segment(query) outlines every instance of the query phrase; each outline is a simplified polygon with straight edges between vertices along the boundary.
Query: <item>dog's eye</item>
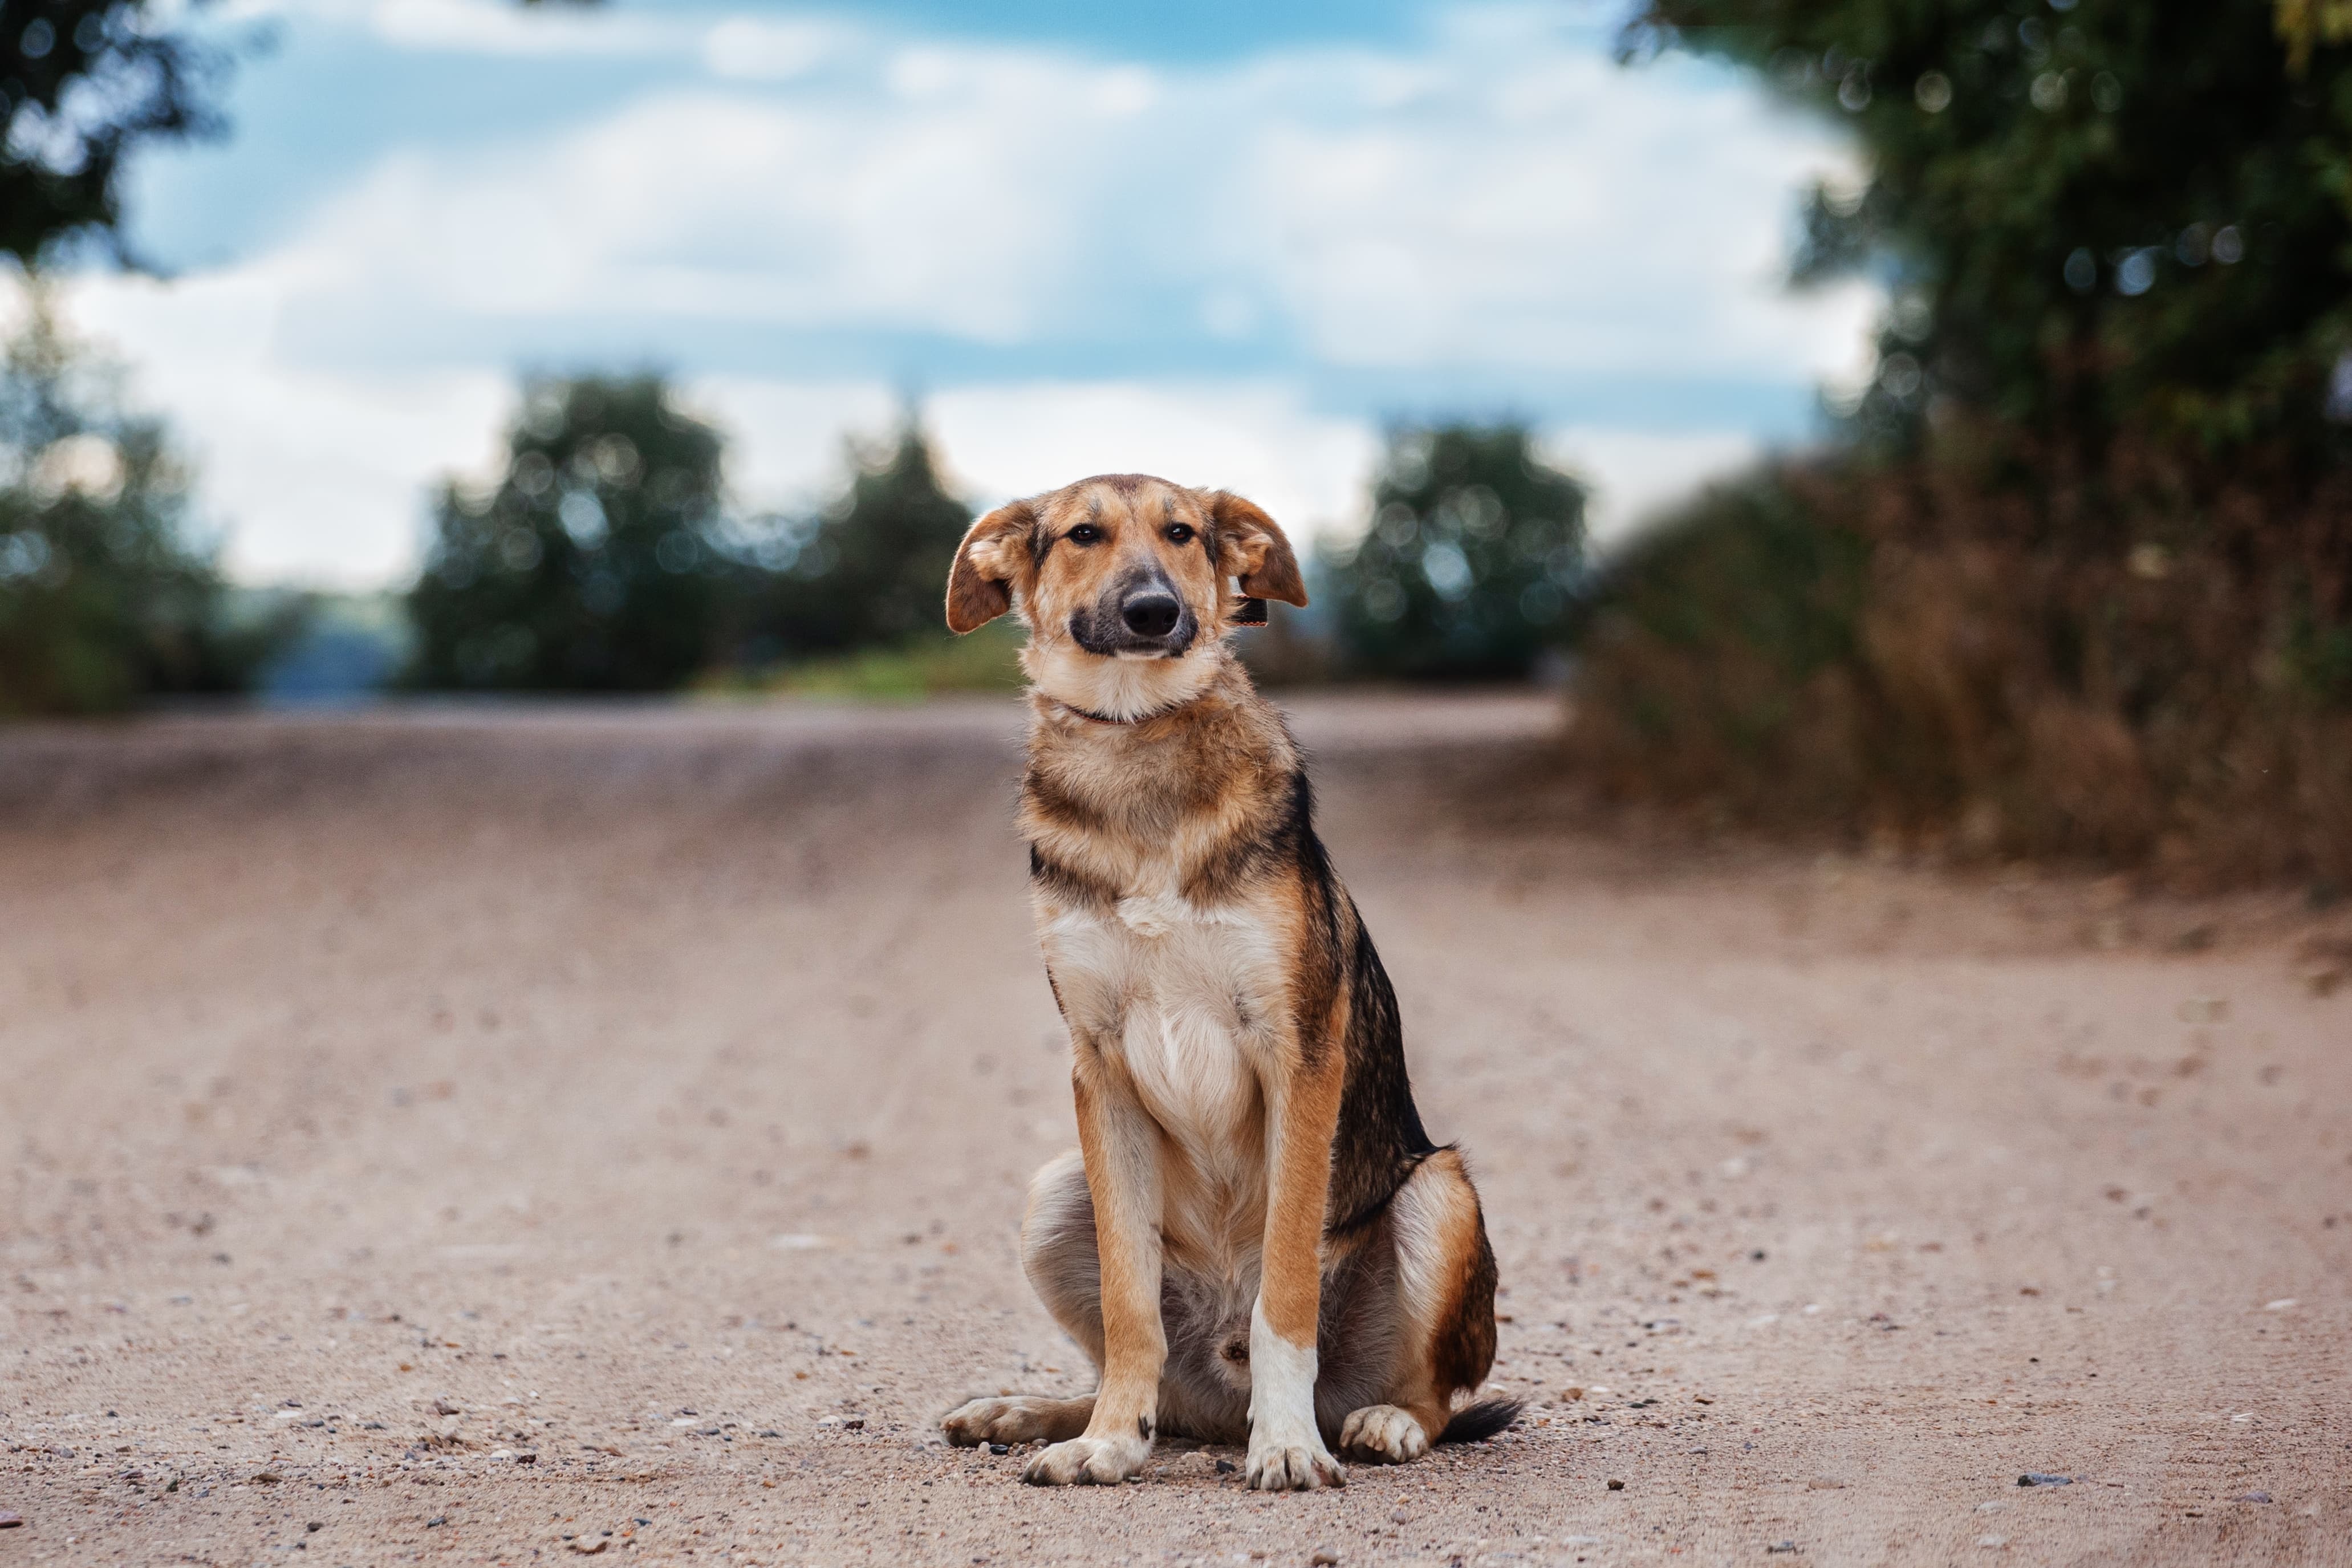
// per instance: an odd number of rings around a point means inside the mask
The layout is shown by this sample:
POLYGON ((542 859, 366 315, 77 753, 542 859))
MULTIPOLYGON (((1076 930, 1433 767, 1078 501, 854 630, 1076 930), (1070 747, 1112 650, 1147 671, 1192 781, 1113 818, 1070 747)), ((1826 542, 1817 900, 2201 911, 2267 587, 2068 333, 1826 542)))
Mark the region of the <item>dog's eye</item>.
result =
POLYGON ((1190 542, 1194 538, 1194 530, 1187 524, 1176 523, 1170 526, 1166 529, 1164 536, 1171 542, 1180 545, 1190 542))
POLYGON ((1093 524, 1082 523, 1073 528, 1066 537, 1072 542, 1082 545, 1098 542, 1103 537, 1100 530, 1093 524))

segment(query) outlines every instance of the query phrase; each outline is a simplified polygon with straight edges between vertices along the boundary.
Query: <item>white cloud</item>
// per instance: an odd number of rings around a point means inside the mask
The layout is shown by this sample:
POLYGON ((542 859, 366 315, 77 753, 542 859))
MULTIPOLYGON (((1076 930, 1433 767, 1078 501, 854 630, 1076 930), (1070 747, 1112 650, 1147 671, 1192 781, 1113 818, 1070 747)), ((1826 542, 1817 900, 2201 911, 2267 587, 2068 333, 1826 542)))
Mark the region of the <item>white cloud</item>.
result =
POLYGON ((65 314, 72 329, 108 348, 136 350, 127 394, 135 405, 169 414, 175 441, 199 467, 202 514, 228 524, 226 566, 242 580, 366 588, 399 579, 414 569, 429 482, 440 473, 486 468, 514 397, 509 377, 489 370, 462 367, 412 373, 339 372, 287 363, 273 349, 273 318, 280 298, 275 276, 245 271, 171 285, 132 277, 86 279, 69 292, 65 314))
MULTIPOLYGON (((1780 287, 1792 190, 1806 176, 1849 163, 1830 140, 1701 68, 1673 61, 1630 71, 1544 30, 1464 29, 1426 59, 1312 50, 1222 70, 1159 71, 1030 49, 936 44, 847 47, 841 26, 733 19, 709 30, 740 61, 773 50, 793 72, 838 65, 810 89, 778 94, 710 83, 633 99, 588 126, 483 151, 392 157, 320 213, 299 244, 322 255, 318 288, 400 330, 404 313, 443 308, 538 317, 571 313, 928 332, 1003 345, 1089 331, 1149 331, 1171 295, 1228 336, 1262 322, 1327 363, 1349 366, 1492 365, 1580 371, 1733 374, 1823 374, 1847 358, 1871 300, 1862 288, 1793 298, 1780 287)), ((402 0, 401 16, 477 18, 483 0, 402 0)))
POLYGON ((1633 538, 1662 510, 1704 485, 1729 476, 1760 460, 1766 447, 1751 431, 1727 430, 1670 433, 1599 426, 1573 426, 1545 432, 1539 445, 1547 458, 1586 481, 1592 488, 1586 515, 1592 544, 1604 552, 1633 538))
MULTIPOLYGON (((1316 412, 1290 384, 1255 382, 1037 382, 959 387, 927 399, 922 412, 950 485, 981 507, 1043 491, 1097 472, 1150 472, 1188 485, 1231 489, 1257 500, 1300 538, 1360 522, 1379 437, 1370 421, 1316 412)), ((864 440, 888 435, 899 415, 896 397, 882 383, 794 383, 747 377, 697 377, 683 388, 688 405, 730 435, 731 484, 741 498, 771 504, 805 503, 839 483, 845 472, 844 431, 864 440)))
POLYGON ((1288 385, 1248 383, 1044 383, 961 389, 935 397, 927 407, 930 422, 954 470, 982 500, 998 500, 1048 489, 1096 472, 1149 472, 1191 486, 1232 489, 1261 504, 1297 538, 1353 525, 1362 514, 1365 485, 1377 452, 1377 437, 1369 421, 1316 413, 1288 385))
POLYGON ((845 477, 845 438, 869 440, 886 436, 895 427, 898 403, 890 387, 879 381, 794 382, 732 374, 693 377, 679 388, 682 402, 691 412, 714 423, 728 437, 729 482, 739 501, 751 510, 809 505, 845 477))
POLYGON ((857 35, 845 25, 813 17, 773 18, 740 15, 724 18, 710 27, 701 41, 704 63, 718 77, 743 79, 784 80, 803 77, 856 46, 857 35))
POLYGON ((1372 106, 1392 89, 1385 72, 1341 73, 1336 94, 1322 62, 1301 61, 1272 75, 1270 98, 1307 100, 1312 82, 1323 84, 1316 112, 1276 114, 1249 163, 1286 310, 1322 357, 1335 363, 1397 366, 1464 362, 1592 371, 1727 374, 1823 374, 1844 361, 1874 303, 1863 286, 1793 297, 1782 286, 1791 195, 1809 177, 1849 162, 1825 134, 1783 118, 1751 92, 1727 89, 1704 68, 1672 59, 1631 71, 1588 49, 1548 47, 1541 36, 1492 37, 1425 67, 1408 112, 1381 116, 1372 106))
MULTIPOLYGON (((389 578, 410 567, 422 489, 436 472, 481 462, 509 396, 509 350, 446 348, 467 340, 661 343, 732 328, 869 342, 875 361, 831 382, 779 372, 694 383, 742 433, 738 487, 754 496, 814 485, 834 467, 841 426, 886 423, 892 342, 948 340, 1003 356, 1005 384, 950 388, 929 401, 949 456, 983 493, 1019 494, 1099 468, 1145 468, 1240 489, 1317 523, 1350 518, 1374 440, 1369 419, 1312 413, 1300 387, 1319 372, 1526 378, 1769 381, 1852 375, 1874 300, 1864 287, 1794 298, 1778 287, 1794 190, 1810 174, 1851 168, 1827 133, 1785 118, 1723 75, 1677 61, 1630 70, 1517 11, 1488 10, 1411 51, 1305 47, 1211 68, 1152 68, 1036 48, 906 40, 857 23, 709 13, 522 16, 502 0, 311 0, 289 16, 340 16, 400 48, 517 55, 659 52, 703 76, 624 99, 587 122, 453 153, 395 149, 313 213, 283 247, 170 286, 85 279, 76 308, 146 367, 145 385, 205 452, 211 508, 238 521, 233 558, 248 574, 389 578), (1074 346, 1133 359, 1134 371, 1091 384, 1019 368, 1074 346), (1159 369, 1210 342, 1264 363, 1210 383, 1159 369), (444 345, 419 369, 417 342, 444 345)), ((1730 453, 1741 434, 1587 433, 1610 517, 1630 516, 1696 453, 1730 453)))

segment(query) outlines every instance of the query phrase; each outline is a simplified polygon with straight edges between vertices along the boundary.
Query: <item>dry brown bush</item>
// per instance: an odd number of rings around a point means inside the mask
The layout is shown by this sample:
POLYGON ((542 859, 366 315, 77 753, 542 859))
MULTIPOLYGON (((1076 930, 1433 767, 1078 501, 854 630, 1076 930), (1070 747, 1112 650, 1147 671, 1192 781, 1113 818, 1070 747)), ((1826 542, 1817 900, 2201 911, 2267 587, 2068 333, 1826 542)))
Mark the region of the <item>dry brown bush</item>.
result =
POLYGON ((2095 463, 1982 431, 1946 431, 1936 459, 1878 465, 1850 455, 1783 465, 1712 492, 1614 566, 1587 625, 1570 746, 1579 770, 1612 797, 1676 804, 1765 828, 1824 830, 1961 857, 2021 856, 2159 868, 2176 881, 2212 886, 2294 876, 2352 882, 2352 481, 2250 463, 2220 476, 2151 442, 2118 441, 2095 463))

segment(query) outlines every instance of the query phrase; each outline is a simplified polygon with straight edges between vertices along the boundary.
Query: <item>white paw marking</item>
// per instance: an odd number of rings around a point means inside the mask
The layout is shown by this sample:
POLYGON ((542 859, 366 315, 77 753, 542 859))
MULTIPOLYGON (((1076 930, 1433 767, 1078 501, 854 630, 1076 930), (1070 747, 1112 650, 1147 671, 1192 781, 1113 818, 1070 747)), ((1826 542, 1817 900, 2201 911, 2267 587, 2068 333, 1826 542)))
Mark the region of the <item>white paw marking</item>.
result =
POLYGON ((1275 1333, 1264 1321, 1262 1302, 1253 1312, 1251 1342, 1251 1429, 1246 1478, 1251 1488, 1265 1490, 1307 1490, 1345 1485, 1345 1472, 1326 1449, 1316 1422, 1313 1402, 1318 1359, 1314 1345, 1296 1346, 1275 1333))
POLYGON ((1030 1459, 1023 1469, 1023 1479, 1029 1484, 1045 1486, 1085 1485, 1117 1485, 1139 1471, 1149 1456, 1151 1445, 1139 1437, 1097 1437, 1084 1436, 1050 1446, 1030 1459))
POLYGON ((1345 1471, 1323 1446, 1318 1436, 1304 1443, 1272 1441, 1254 1432, 1249 1449, 1246 1479, 1251 1489, 1268 1491, 1311 1490, 1327 1487, 1339 1488, 1347 1485, 1345 1471))
POLYGON ((1401 1408, 1385 1405, 1362 1407, 1350 1414, 1342 1426, 1340 1450, 1351 1457, 1389 1463, 1405 1463, 1427 1452, 1430 1441, 1421 1424, 1412 1414, 1401 1408))

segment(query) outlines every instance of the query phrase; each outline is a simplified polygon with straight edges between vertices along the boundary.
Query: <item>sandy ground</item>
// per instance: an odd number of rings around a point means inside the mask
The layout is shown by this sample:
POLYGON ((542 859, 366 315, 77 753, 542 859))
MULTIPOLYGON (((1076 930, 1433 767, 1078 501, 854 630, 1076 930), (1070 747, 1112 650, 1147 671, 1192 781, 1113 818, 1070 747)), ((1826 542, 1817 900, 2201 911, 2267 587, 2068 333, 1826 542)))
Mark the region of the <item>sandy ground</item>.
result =
POLYGON ((1543 701, 1494 698, 1302 702, 1333 843, 1400 987, 1423 1114, 1475 1161, 1504 1278, 1501 1384, 1532 1402, 1515 1433, 1314 1496, 1254 1497, 1212 1450, 1164 1447, 1143 1482, 1108 1491, 1024 1489, 1012 1457, 941 1447, 935 1417, 975 1391, 1084 1388, 1085 1364, 1031 1300, 1013 1254, 1024 1180, 1072 1136, 1059 1028, 1032 947, 1010 815, 1017 718, 1009 701, 900 710, 465 710, 338 719, 189 719, 0 732, 1 1436, 0 1563, 748 1562, 765 1563, 2352 1563, 2352 983, 2328 994, 2325 942, 2352 921, 2284 893, 2189 907, 2063 878, 1940 875, 1810 853, 1639 847, 1527 815, 1495 779, 1551 718, 1543 701))

